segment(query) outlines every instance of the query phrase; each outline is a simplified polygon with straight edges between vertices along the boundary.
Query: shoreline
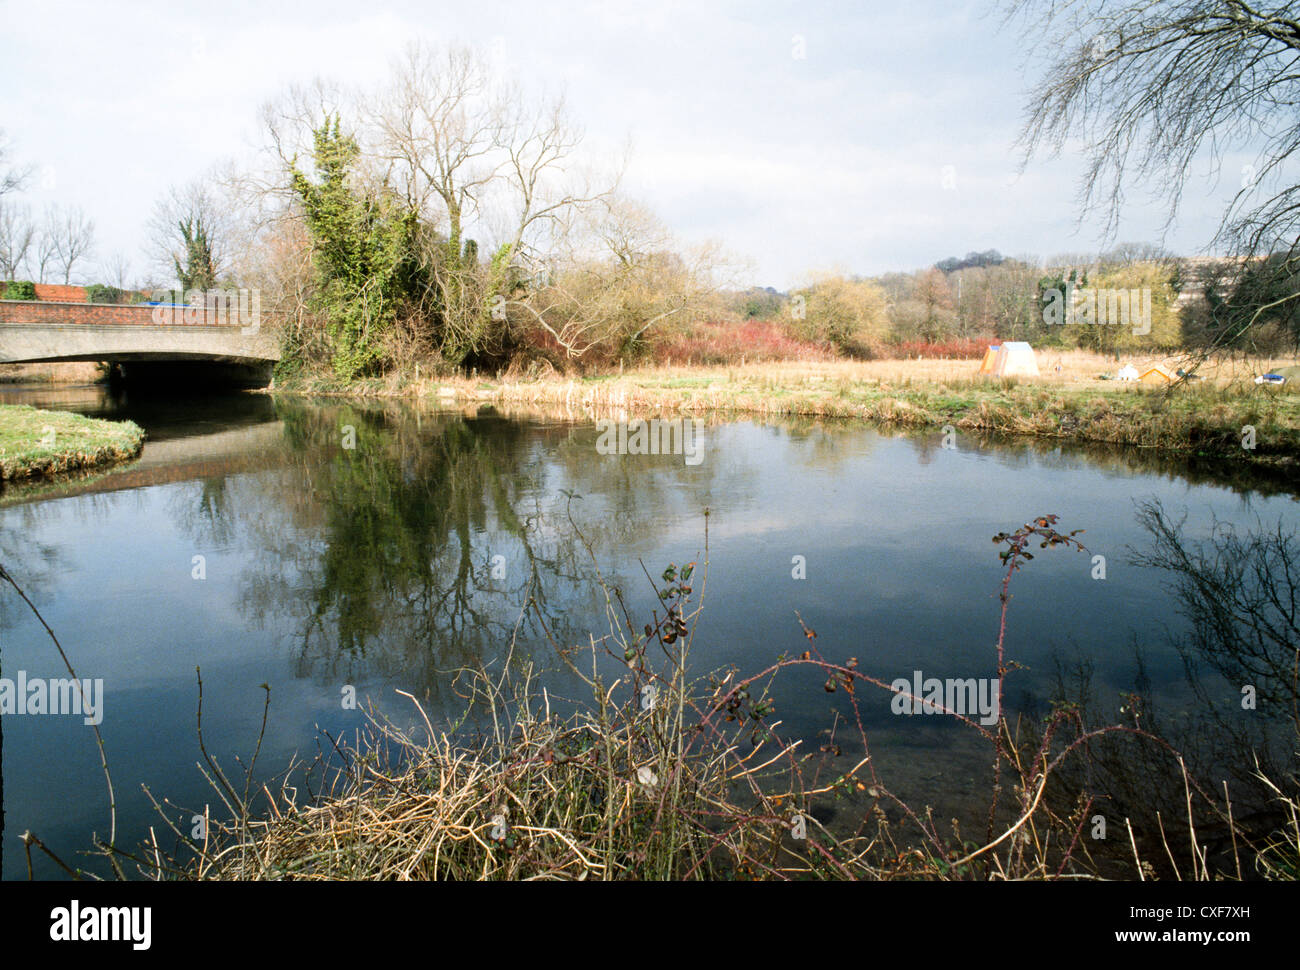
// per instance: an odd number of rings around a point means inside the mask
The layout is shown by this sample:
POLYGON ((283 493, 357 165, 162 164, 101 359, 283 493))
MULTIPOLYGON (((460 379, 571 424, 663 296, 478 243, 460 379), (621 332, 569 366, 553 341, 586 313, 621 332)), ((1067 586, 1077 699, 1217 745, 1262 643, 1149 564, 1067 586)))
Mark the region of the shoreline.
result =
POLYGON ((1191 385, 1171 392, 1143 387, 1087 388, 1059 387, 1044 383, 917 382, 844 379, 811 373, 795 379, 763 376, 762 370, 747 374, 733 368, 711 367, 566 379, 511 380, 462 378, 376 379, 343 384, 328 377, 308 378, 266 388, 263 392, 289 396, 400 400, 457 407, 475 403, 519 406, 558 405, 600 417, 647 413, 731 414, 857 419, 888 427, 942 429, 1122 446, 1182 457, 1211 457, 1275 471, 1300 470, 1300 396, 1191 385))

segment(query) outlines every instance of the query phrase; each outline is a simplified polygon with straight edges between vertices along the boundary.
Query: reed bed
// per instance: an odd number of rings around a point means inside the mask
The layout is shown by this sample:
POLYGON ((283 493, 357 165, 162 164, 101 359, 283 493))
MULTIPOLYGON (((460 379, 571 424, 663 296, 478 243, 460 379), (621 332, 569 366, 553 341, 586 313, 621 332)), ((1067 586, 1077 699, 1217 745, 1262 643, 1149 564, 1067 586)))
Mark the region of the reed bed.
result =
POLYGON ((1095 378, 1113 360, 1077 351, 1063 354, 1060 374, 1053 370, 1052 358, 1040 359, 1042 378, 996 381, 978 376, 976 363, 968 360, 773 362, 723 368, 664 367, 591 377, 403 378, 397 375, 338 387, 327 379, 308 380, 288 389, 302 394, 413 398, 424 405, 459 409, 490 404, 498 407, 562 409, 577 420, 651 413, 783 416, 853 419, 899 428, 952 428, 971 432, 1022 435, 1140 447, 1187 454, 1214 455, 1250 464, 1295 464, 1300 457, 1300 392, 1291 387, 1259 387, 1246 378, 1267 365, 1261 361, 1220 360, 1203 365, 1204 380, 1176 385, 1125 385, 1095 378), (1254 448, 1243 448, 1244 428, 1254 428, 1254 448))
POLYGON ((502 725, 503 738, 481 746, 457 742, 425 721, 426 733, 416 738, 379 719, 373 719, 326 796, 305 806, 285 803, 268 817, 243 826, 242 838, 224 842, 219 835, 201 848, 189 874, 198 879, 453 879, 559 880, 718 877, 738 858, 769 856, 782 840, 783 827, 778 813, 727 832, 710 827, 707 820, 731 815, 724 755, 688 757, 670 765, 651 739, 669 718, 623 717, 611 710, 562 719, 520 704, 502 725))
MULTIPOLYGON (((1042 437, 1134 446, 1171 452, 1215 454, 1248 462, 1294 461, 1300 457, 1300 401, 1287 397, 1207 386, 1186 388, 1173 394, 1151 388, 1079 392, 1014 381, 952 386, 835 383, 814 379, 795 384, 773 379, 758 381, 722 378, 690 384, 671 381, 655 384, 646 378, 634 377, 593 383, 569 382, 505 383, 471 392, 475 400, 516 407, 564 407, 577 419, 600 416, 621 418, 646 412, 834 418, 861 420, 885 427, 936 429, 948 426, 961 431, 1042 437), (1254 449, 1242 447, 1243 427, 1255 428, 1254 449)), ((439 400, 450 402, 461 398, 444 394, 439 400)))

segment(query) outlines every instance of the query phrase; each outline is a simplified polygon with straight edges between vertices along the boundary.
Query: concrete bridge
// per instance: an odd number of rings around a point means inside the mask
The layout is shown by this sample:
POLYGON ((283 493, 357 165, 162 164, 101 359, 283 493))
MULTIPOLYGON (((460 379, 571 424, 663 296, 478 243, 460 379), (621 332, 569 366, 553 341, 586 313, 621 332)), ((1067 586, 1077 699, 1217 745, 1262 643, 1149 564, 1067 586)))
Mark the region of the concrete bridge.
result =
POLYGON ((100 361, 118 364, 129 378, 138 373, 164 373, 183 378, 200 372, 245 384, 264 385, 269 381, 271 365, 280 358, 278 335, 256 315, 254 323, 243 325, 238 308, 209 305, 192 307, 137 305, 132 306, 0 300, 0 363, 41 363, 71 361, 100 361))

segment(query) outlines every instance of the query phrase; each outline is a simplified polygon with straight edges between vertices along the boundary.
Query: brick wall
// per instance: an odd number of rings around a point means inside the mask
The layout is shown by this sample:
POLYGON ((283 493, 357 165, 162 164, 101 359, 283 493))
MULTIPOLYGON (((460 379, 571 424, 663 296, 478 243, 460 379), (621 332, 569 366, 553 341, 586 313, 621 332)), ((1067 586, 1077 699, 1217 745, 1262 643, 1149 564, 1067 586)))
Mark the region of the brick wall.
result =
POLYGON ((237 312, 219 313, 216 308, 196 307, 173 308, 142 305, 109 306, 80 303, 0 300, 0 323, 86 325, 152 325, 160 322, 166 325, 220 325, 239 326, 240 322, 237 312))

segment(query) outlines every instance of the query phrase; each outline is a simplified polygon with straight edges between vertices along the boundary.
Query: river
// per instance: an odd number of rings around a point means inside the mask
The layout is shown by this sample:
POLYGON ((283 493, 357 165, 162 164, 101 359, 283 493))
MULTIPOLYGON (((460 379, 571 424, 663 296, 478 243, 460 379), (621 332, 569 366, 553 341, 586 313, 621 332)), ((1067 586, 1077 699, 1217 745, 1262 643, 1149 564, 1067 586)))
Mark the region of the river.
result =
MULTIPOLYGON (((142 785, 183 825, 205 805, 220 808, 198 769, 196 667, 202 670, 204 744, 224 767, 253 753, 269 684, 271 705, 258 763, 260 778, 363 726, 364 712, 344 705, 349 690, 404 724, 414 720, 409 691, 437 718, 459 710, 452 674, 469 663, 499 669, 514 638, 514 660, 534 658, 558 697, 573 689, 553 651, 608 632, 594 566, 625 592, 632 616, 648 619, 656 597, 647 576, 695 560, 708 579, 691 661, 699 672, 731 665, 751 673, 808 645, 799 616, 827 660, 849 659, 880 679, 993 675, 1002 570, 992 536, 1050 512, 1088 548, 1041 550, 1013 580, 1005 649, 1021 667, 1008 675, 1007 706, 1019 715, 1040 716, 1064 686, 1083 686, 1101 716, 1120 717, 1126 691, 1140 690, 1164 711, 1193 712, 1199 703, 1174 640, 1188 631, 1168 575, 1131 561, 1151 540, 1138 521, 1140 503, 1156 500, 1185 521, 1184 535, 1203 540, 1217 524, 1296 531, 1296 492, 1123 451, 1096 451, 1033 441, 885 432, 857 424, 816 421, 707 420, 697 464, 676 455, 601 455, 594 417, 576 412, 513 414, 479 406, 445 410, 243 394, 176 400, 81 387, 0 385, 0 400, 138 421, 150 435, 138 462, 72 480, 0 491, 0 560, 39 608, 83 679, 103 679, 102 733, 118 796, 119 842, 136 846, 159 821, 142 785)), ((3 878, 25 878, 26 864, 17 835, 30 829, 62 857, 103 869, 77 855, 108 828, 107 800, 95 740, 80 716, 13 716, 3 718, 3 878)), ((987 779, 987 743, 947 717, 897 717, 885 691, 860 698, 878 771, 909 797, 949 815, 970 814, 987 779)), ((66 677, 59 655, 31 612, 7 588, 0 592, 0 661, 5 678, 66 677)), ((816 747, 849 700, 800 669, 783 678, 776 697, 783 731, 816 747)), ((1209 690, 1229 700, 1239 687, 1209 679, 1209 690)), ((49 859, 35 859, 37 877, 60 876, 49 859)))

